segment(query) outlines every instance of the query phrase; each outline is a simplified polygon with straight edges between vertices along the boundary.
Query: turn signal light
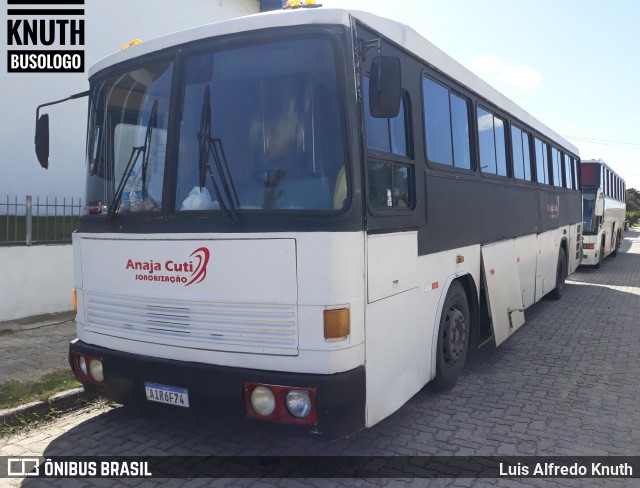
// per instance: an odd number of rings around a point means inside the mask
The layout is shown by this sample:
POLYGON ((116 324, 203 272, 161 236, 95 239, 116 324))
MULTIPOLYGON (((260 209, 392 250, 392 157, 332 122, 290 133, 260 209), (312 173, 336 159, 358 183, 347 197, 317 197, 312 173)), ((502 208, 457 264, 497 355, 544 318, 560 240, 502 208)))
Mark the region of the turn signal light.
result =
POLYGON ((335 340, 344 339, 350 335, 350 318, 349 309, 342 309, 324 310, 324 336, 325 340, 335 340))
POLYGON ((588 243, 583 245, 584 249, 588 249, 591 250, 595 249, 595 243, 588 243))
POLYGON ((75 288, 73 289, 72 290, 72 297, 73 309, 77 314, 77 292, 75 288))

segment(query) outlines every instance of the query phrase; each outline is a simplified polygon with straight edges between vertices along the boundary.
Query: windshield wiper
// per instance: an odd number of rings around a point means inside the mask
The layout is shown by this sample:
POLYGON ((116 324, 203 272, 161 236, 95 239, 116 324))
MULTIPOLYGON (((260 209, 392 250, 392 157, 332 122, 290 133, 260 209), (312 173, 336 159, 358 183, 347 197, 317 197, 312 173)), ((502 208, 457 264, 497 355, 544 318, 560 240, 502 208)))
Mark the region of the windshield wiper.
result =
POLYGON ((141 175, 142 179, 142 190, 143 198, 146 191, 146 176, 149 159, 152 133, 155 126, 157 126, 157 112, 158 102, 155 98, 152 108, 149 120, 146 129, 144 142, 142 146, 133 147, 122 178, 120 181, 111 204, 108 211, 108 215, 113 216, 119 207, 124 190, 124 188, 132 173, 140 154, 143 154, 142 171, 141 175))
POLYGON ((199 181, 200 189, 204 188, 206 181, 206 173, 208 172, 217 199, 228 220, 232 223, 236 223, 240 220, 237 211, 239 201, 229 169, 221 139, 212 137, 211 132, 211 112, 210 89, 208 84, 205 89, 202 106, 200 130, 197 134, 199 145, 199 181), (210 161, 212 157, 220 185, 216 181, 210 161))

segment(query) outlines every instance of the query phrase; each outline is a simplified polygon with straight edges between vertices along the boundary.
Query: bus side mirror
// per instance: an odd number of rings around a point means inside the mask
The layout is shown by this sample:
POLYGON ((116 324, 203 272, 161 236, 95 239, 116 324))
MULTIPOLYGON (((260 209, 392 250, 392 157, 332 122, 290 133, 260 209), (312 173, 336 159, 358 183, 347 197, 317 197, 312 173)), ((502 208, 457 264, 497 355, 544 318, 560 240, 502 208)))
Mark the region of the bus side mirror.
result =
POLYGON ((401 70, 399 57, 376 56, 372 61, 370 74, 369 93, 369 100, 370 112, 373 117, 380 118, 395 118, 399 113, 401 97, 401 70))
POLYGON ((601 193, 599 193, 596 199, 595 204, 594 215, 598 217, 602 217, 604 214, 604 195, 601 193))
POLYGON ((49 118, 48 114, 43 114, 36 120, 35 143, 35 150, 37 158, 42 168, 48 169, 49 161, 48 162, 49 154, 49 118))

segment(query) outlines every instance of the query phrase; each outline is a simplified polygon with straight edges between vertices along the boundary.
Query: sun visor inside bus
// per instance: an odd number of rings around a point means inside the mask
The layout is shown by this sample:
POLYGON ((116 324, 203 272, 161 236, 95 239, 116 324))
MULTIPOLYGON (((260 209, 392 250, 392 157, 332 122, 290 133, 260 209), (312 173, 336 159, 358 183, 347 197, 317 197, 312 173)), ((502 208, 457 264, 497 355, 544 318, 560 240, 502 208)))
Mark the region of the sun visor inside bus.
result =
POLYGON ((213 56, 193 56, 189 61, 189 69, 188 84, 193 85, 205 84, 210 82, 213 78, 213 56))
POLYGON ((130 76, 137 82, 141 84, 145 87, 148 87, 165 73, 168 68, 167 64, 161 64, 163 65, 141 68, 130 72, 130 76))

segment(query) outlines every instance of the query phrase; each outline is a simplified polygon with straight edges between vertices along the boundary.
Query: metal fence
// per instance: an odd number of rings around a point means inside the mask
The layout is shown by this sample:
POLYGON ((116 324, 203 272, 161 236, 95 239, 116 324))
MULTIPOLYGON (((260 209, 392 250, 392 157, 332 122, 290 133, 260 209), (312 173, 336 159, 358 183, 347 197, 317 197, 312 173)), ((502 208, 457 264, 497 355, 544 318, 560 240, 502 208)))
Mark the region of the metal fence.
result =
POLYGON ((82 200, 78 198, 42 198, 38 197, 34 200, 32 196, 26 196, 23 201, 15 197, 6 196, 6 198, 0 198, 0 245, 32 245, 71 242, 71 235, 78 226, 82 208, 82 200))

